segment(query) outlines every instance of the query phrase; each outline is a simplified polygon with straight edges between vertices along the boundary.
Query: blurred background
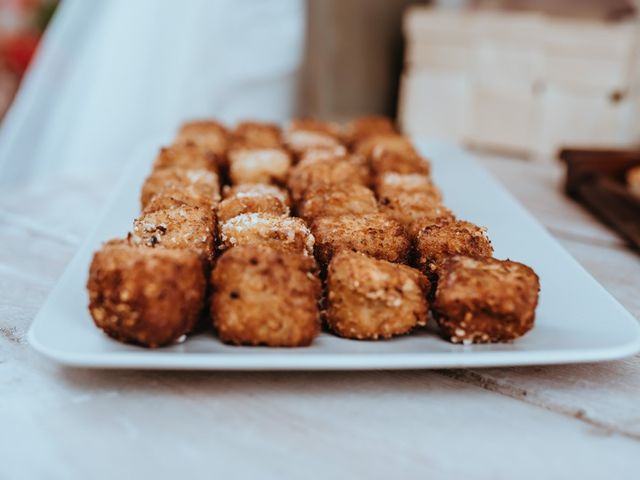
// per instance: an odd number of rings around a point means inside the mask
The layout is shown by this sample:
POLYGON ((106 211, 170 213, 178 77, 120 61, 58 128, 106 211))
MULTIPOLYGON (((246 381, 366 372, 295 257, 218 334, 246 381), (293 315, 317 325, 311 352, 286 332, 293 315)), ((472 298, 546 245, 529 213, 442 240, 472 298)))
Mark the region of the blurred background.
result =
POLYGON ((541 162, 552 161, 563 146, 634 148, 640 141, 640 37, 636 1, 622 0, 444 0, 431 2, 410 0, 153 0, 88 2, 81 0, 0 0, 0 163, 0 186, 45 182, 56 176, 84 178, 107 175, 108 179, 124 166, 139 142, 160 138, 170 139, 177 125, 191 117, 215 117, 230 123, 244 117, 282 122, 300 114, 338 121, 369 113, 392 115, 407 134, 443 138, 473 148, 541 162))

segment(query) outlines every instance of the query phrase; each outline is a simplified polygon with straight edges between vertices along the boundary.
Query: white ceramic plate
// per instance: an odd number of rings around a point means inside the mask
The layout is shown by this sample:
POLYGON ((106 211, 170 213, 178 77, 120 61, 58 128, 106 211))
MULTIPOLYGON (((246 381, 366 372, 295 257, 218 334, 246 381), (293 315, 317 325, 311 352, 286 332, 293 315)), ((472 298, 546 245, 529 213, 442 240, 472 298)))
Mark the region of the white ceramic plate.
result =
POLYGON ((446 202, 460 217, 488 227, 497 258, 508 258, 530 264, 540 276, 542 289, 535 328, 524 337, 510 344, 459 346, 443 341, 432 331, 425 331, 386 341, 366 342, 341 339, 323 332, 311 347, 289 349, 226 346, 209 333, 196 335, 179 345, 153 350, 121 344, 110 339, 95 327, 87 309, 88 300, 85 285, 92 254, 107 239, 126 234, 137 214, 140 187, 149 170, 159 142, 141 148, 113 197, 98 227, 82 246, 30 327, 29 341, 36 350, 62 364, 84 367, 119 368, 235 370, 387 369, 504 366, 604 361, 629 356, 640 350, 640 329, 636 320, 615 300, 570 256, 557 243, 510 194, 462 151, 450 145, 434 142, 417 142, 421 149, 433 162, 435 180, 444 192, 446 202))

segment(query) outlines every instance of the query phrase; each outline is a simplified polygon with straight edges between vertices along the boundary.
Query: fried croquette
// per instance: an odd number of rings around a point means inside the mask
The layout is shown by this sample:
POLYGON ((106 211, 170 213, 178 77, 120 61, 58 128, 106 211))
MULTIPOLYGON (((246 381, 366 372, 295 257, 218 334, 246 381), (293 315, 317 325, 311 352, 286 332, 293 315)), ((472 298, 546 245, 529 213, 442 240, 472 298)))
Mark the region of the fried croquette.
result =
POLYGON ((284 252, 261 245, 243 245, 231 249, 220 257, 212 274, 211 318, 222 342, 240 345, 265 345, 273 347, 292 347, 309 345, 318 334, 320 326, 318 304, 322 286, 316 275, 316 265, 312 257, 299 254, 284 252))
POLYGON ((167 169, 155 170, 149 175, 142 186, 141 197, 141 206, 144 209, 152 197, 156 196, 164 190, 175 189, 183 190, 194 197, 202 197, 204 202, 210 201, 214 205, 220 201, 220 195, 219 178, 217 174, 208 170, 200 169, 168 168, 167 169))
POLYGON ((131 239, 134 244, 152 247, 158 247, 170 249, 186 249, 198 252, 206 261, 212 261, 215 253, 215 242, 214 217, 211 211, 206 209, 184 205, 179 207, 142 213, 135 221, 131 239))
POLYGON ((161 148, 154 163, 154 169, 157 170, 176 167, 188 169, 202 169, 209 170, 215 173, 219 173, 220 167, 222 161, 219 155, 204 147, 191 142, 177 143, 168 147, 161 148))
POLYGON ((341 185, 351 185, 356 184, 368 186, 370 182, 369 170, 363 158, 359 156, 348 155, 346 156, 305 163, 300 163, 291 169, 288 184, 293 199, 296 203, 301 200, 307 190, 323 186, 330 187, 341 185))
POLYGON ((459 255, 471 257, 490 257, 493 253, 492 245, 486 234, 486 229, 467 221, 457 220, 445 221, 425 226, 417 232, 415 242, 416 266, 433 280, 443 262, 449 257, 459 255))
POLYGON ((308 222, 312 222, 316 218, 327 216, 352 215, 360 215, 378 212, 378 205, 374 193, 368 188, 364 186, 356 184, 351 185, 321 186, 307 190, 302 200, 298 206, 298 215, 308 222))
POLYGON ((315 219, 311 225, 311 229, 315 238, 315 254, 320 264, 324 267, 328 265, 332 257, 342 250, 349 250, 364 253, 372 257, 396 263, 403 263, 407 261, 410 250, 410 242, 404 227, 392 218, 380 213, 359 215, 346 215, 335 217, 323 217, 315 219))
POLYGON ((226 249, 242 245, 264 245, 276 249, 288 252, 298 253, 313 256, 314 237, 304 221, 300 218, 258 213, 245 213, 232 218, 220 226, 220 238, 221 242, 220 249, 226 249))
POLYGON ((451 342, 464 344, 502 342, 513 340, 523 335, 533 327, 540 286, 538 277, 530 267, 517 262, 486 257, 475 259, 456 255, 446 260, 439 270, 439 279, 433 307, 434 314, 442 335, 451 342))
POLYGON ((307 151, 315 149, 321 149, 332 148, 342 146, 339 137, 339 127, 333 124, 304 119, 292 121, 286 129, 283 135, 283 139, 286 146, 298 157, 307 151))
POLYGON ((392 197, 402 193, 425 193, 431 196, 435 201, 442 201, 442 192, 434 185, 430 176, 419 174, 401 174, 393 172, 389 172, 376 177, 375 188, 379 198, 392 197))
POLYGON ((429 161, 416 153, 400 153, 392 151, 388 151, 376 147, 373 151, 370 157, 370 161, 372 170, 375 175, 380 175, 391 172, 406 174, 414 174, 429 175, 431 170, 431 165, 429 161))
POLYGON ((323 148, 315 148, 304 152, 300 155, 299 162, 301 164, 315 163, 316 161, 331 160, 336 158, 345 157, 348 153, 347 147, 340 145, 338 146, 334 146, 323 148))
POLYGON ((380 202, 380 211, 390 216, 405 226, 410 234, 413 234, 413 225, 420 220, 425 219, 434 220, 445 217, 451 217, 452 213, 440 201, 435 201, 433 196, 422 192, 409 192, 411 193, 401 194, 394 197, 383 197, 380 202))
POLYGON ((116 340, 151 347, 159 347, 176 342, 193 329, 204 307, 206 283, 202 261, 199 255, 189 250, 178 250, 156 249, 135 246, 124 240, 116 240, 107 243, 95 254, 91 264, 87 286, 90 300, 89 309, 97 327, 116 340))
POLYGON ((379 153, 388 152, 392 152, 404 155, 417 155, 414 145, 408 138, 400 134, 379 134, 369 136, 357 143, 354 147, 354 152, 361 154, 368 158, 372 156, 374 149, 379 153))
POLYGON ((427 323, 429 306, 425 296, 430 289, 428 279, 420 272, 410 267, 372 258, 358 252, 342 251, 333 257, 328 269, 327 287, 328 291, 328 306, 325 318, 330 327, 337 335, 348 338, 377 340, 407 333, 416 326, 423 326, 427 323))
POLYGON ((226 150, 228 141, 229 134, 224 126, 218 122, 210 120, 195 120, 183 124, 179 131, 176 139, 176 143, 183 143, 192 142, 218 155, 223 155, 226 150))
POLYGON ((274 196, 287 206, 291 205, 290 199, 287 191, 274 185, 262 184, 238 184, 240 185, 228 186, 223 187, 223 198, 228 199, 226 198, 236 197, 238 198, 247 197, 274 196))
POLYGON ((275 148, 242 148, 229 151, 229 176, 233 184, 252 183, 272 183, 280 185, 285 184, 291 165, 291 158, 289 153, 283 149, 275 148))
POLYGON ((411 232, 411 226, 418 220, 425 218, 435 219, 448 215, 448 210, 442 203, 442 195, 439 189, 431 183, 429 177, 418 175, 411 175, 388 173, 377 178, 375 186, 380 205, 380 211, 387 214, 401 223, 411 232))
POLYGON ((248 148, 279 148, 282 144, 280 127, 277 124, 251 121, 245 121, 237 124, 232 134, 234 146, 248 148))
POLYGON ((419 231, 427 227, 446 222, 451 222, 457 220, 453 212, 443 205, 436 205, 428 212, 423 212, 423 216, 412 222, 406 227, 410 237, 414 242, 419 231))
POLYGON ((210 196, 204 196, 195 191, 191 186, 185 187, 170 186, 164 188, 147 202, 143 209, 144 213, 181 207, 186 206, 197 207, 214 211, 216 204, 210 196))
POLYGON ((245 195, 240 194, 228 198, 219 203, 217 210, 217 219, 220 225, 222 225, 232 218, 242 214, 251 213, 259 213, 268 214, 276 216, 288 216, 290 212, 290 208, 277 197, 272 195, 245 195))
POLYGON ((343 137, 348 145, 353 145, 365 139, 374 135, 389 134, 397 133, 392 122, 388 117, 375 115, 371 115, 369 116, 362 116, 348 123, 343 129, 343 137))

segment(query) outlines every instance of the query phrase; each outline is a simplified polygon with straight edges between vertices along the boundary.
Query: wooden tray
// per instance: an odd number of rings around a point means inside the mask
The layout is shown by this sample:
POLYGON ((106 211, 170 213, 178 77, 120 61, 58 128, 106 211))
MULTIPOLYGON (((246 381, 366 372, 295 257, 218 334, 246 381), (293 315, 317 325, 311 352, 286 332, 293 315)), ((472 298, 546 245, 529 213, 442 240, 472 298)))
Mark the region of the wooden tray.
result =
POLYGON ((565 186, 567 194, 585 206, 628 241, 633 248, 640 251, 640 198, 632 194, 627 187, 625 181, 625 172, 632 167, 640 165, 640 150, 621 150, 563 149, 560 154, 560 158, 567 164, 567 173, 565 186))

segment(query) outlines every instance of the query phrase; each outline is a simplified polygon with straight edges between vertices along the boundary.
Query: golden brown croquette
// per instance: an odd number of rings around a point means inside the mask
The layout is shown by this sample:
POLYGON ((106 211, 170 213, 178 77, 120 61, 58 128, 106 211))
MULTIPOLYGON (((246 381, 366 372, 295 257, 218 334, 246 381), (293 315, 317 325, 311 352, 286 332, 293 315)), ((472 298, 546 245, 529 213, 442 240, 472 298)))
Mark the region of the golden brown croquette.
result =
POLYGON ((359 117, 346 124, 342 133, 343 137, 348 145, 353 145, 365 139, 374 135, 389 134, 397 133, 392 122, 388 117, 376 115, 359 117))
POLYGON ((220 257, 212 274, 211 318, 222 342, 240 345, 265 345, 275 347, 309 346, 319 332, 319 318, 318 303, 322 287, 316 275, 316 266, 312 257, 273 249, 262 245, 243 245, 231 249, 220 257))
POLYGON ((202 261, 199 255, 189 250, 176 250, 158 249, 135 246, 124 240, 117 240, 106 243, 95 255, 91 264, 87 286, 90 300, 89 309, 96 326, 115 339, 123 342, 139 344, 148 347, 158 347, 174 343, 192 330, 202 312, 205 300, 206 282, 202 261))
POLYGON ((378 213, 378 205, 374 193, 367 187, 357 184, 348 185, 343 184, 334 186, 320 186, 307 190, 302 200, 298 206, 298 214, 309 223, 315 219, 326 216, 355 215, 374 213, 378 213))
POLYGON ((288 184, 293 200, 297 202, 301 200, 308 189, 324 186, 330 187, 340 185, 349 185, 356 184, 368 186, 370 182, 369 170, 366 165, 363 158, 358 156, 349 155, 342 157, 337 157, 320 161, 306 162, 302 162, 291 169, 288 184))
POLYGON ((441 265, 447 258, 458 255, 473 257, 490 257, 494 252, 490 241, 486 234, 486 229, 469 222, 460 220, 445 220, 440 222, 423 227, 417 233, 415 241, 416 261, 416 266, 433 280, 441 265))
POLYGON ((362 252, 372 257, 396 263, 405 263, 408 259, 410 248, 410 242, 406 231, 403 226, 393 219, 383 214, 374 213, 362 215, 346 215, 335 217, 322 217, 315 220, 311 225, 311 229, 315 238, 315 251, 316 257, 322 266, 326 267, 334 255, 343 250, 362 252))
POLYGON ((178 207, 150 212, 144 212, 135 220, 131 239, 133 244, 171 249, 187 249, 196 252, 209 262, 213 260, 215 252, 215 221, 211 210, 184 205, 178 207))
POLYGON ((294 217, 286 217, 261 213, 245 213, 232 218, 220 226, 220 238, 221 242, 220 249, 227 249, 241 245, 265 245, 275 249, 313 256, 314 238, 306 224, 302 219, 294 217))
POLYGON ((325 316, 331 329, 340 336, 348 338, 377 340, 407 333, 416 326, 427 325, 429 304, 425 298, 430 288, 428 279, 417 270, 404 265, 399 265, 383 260, 377 260, 357 252, 343 251, 333 257, 328 269, 327 287, 328 291, 328 308, 325 316))
POLYGON ((204 202, 211 201, 214 205, 218 203, 220 198, 219 176, 215 173, 207 170, 201 169, 167 168, 168 169, 154 170, 144 182, 141 193, 141 203, 143 210, 152 197, 167 189, 177 189, 184 190, 194 197, 202 197, 204 202))
POLYGON ((242 195, 230 197, 219 203, 217 210, 217 218, 219 225, 223 225, 229 220, 239 215, 249 213, 257 213, 268 214, 276 216, 288 216, 290 212, 290 208, 277 197, 272 195, 252 195, 250 196, 242 195))
POLYGON ((234 146, 246 148, 279 148, 282 144, 280 127, 276 124, 270 123, 251 121, 245 121, 237 124, 232 133, 234 146))
POLYGON ((155 170, 167 168, 204 169, 218 174, 222 160, 219 155, 204 147, 191 142, 184 143, 179 143, 166 147, 161 148, 156 158, 154 165, 155 170))
POLYGON ((229 176, 232 184, 253 183, 271 183, 279 185, 285 184, 291 165, 291 158, 289 153, 283 149, 277 148, 240 148, 229 151, 229 176))
POLYGON ((228 140, 229 135, 226 128, 220 123, 212 120, 195 120, 184 123, 179 130, 175 143, 187 143, 192 142, 218 155, 223 156, 227 148, 228 140))
POLYGON ((485 343, 510 341, 523 335, 533 327, 540 286, 538 277, 530 267, 517 262, 486 257, 474 259, 469 257, 457 256, 446 260, 439 270, 439 279, 433 307, 434 315, 443 336, 454 343, 485 343))

